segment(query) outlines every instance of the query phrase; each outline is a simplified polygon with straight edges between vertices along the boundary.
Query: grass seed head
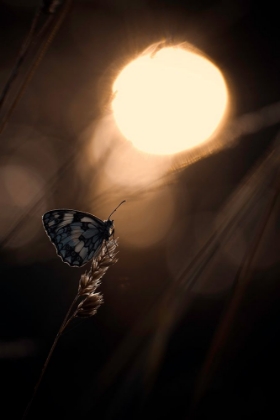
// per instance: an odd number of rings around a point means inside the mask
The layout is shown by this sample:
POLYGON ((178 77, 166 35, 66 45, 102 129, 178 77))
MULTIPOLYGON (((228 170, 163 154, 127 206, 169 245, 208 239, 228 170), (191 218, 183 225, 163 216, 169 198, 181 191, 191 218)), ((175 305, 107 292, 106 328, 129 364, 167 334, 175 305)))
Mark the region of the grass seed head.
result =
POLYGON ((94 293, 100 284, 102 278, 105 274, 110 266, 117 262, 117 257, 116 259, 118 242, 117 240, 110 240, 106 242, 105 241, 97 257, 93 259, 91 267, 89 271, 81 275, 78 291, 78 296, 88 296, 82 300, 78 306, 76 311, 75 316, 80 317, 87 317, 91 316, 95 314, 99 306, 103 303, 103 299, 101 293, 94 293))

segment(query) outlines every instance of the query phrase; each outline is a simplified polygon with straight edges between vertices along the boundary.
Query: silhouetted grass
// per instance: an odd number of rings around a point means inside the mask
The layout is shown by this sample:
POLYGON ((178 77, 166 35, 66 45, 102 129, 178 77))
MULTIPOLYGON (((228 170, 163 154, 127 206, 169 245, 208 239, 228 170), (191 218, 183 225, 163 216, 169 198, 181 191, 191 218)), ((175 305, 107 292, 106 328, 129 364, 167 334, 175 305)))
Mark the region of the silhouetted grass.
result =
POLYGON ((83 318, 87 318, 95 315, 98 309, 103 302, 103 296, 98 291, 96 294, 96 289, 100 286, 101 280, 107 271, 109 267, 117 262, 117 252, 118 240, 110 240, 104 243, 99 254, 92 261, 90 270, 81 275, 77 293, 61 325, 46 359, 39 378, 35 387, 31 398, 27 406, 23 415, 22 420, 26 418, 28 414, 46 370, 54 350, 59 339, 66 328, 73 319, 78 317, 83 318))

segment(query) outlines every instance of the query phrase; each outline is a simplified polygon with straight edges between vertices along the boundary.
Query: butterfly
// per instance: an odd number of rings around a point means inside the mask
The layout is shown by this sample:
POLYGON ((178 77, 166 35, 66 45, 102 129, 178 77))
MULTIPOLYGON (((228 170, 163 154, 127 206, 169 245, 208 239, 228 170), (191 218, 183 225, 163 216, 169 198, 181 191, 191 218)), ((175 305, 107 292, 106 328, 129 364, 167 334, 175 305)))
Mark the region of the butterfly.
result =
POLYGON ((114 221, 109 219, 112 215, 125 200, 117 206, 107 219, 103 221, 97 217, 91 214, 71 209, 57 209, 49 211, 42 216, 42 221, 47 235, 55 247, 57 253, 64 262, 71 266, 80 267, 84 265, 98 255, 105 241, 108 241, 114 232, 114 221))

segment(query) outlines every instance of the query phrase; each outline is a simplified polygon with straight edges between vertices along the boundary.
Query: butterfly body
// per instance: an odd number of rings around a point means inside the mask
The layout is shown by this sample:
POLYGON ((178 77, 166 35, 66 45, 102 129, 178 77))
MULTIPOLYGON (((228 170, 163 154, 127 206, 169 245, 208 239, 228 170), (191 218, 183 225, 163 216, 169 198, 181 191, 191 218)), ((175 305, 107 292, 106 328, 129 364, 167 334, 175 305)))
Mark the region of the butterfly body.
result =
POLYGON ((56 209, 48 212, 43 215, 43 224, 46 232, 56 249, 57 253, 64 262, 71 266, 80 267, 88 262, 98 255, 103 245, 114 233, 114 221, 109 219, 104 221, 91 214, 71 209, 56 209))

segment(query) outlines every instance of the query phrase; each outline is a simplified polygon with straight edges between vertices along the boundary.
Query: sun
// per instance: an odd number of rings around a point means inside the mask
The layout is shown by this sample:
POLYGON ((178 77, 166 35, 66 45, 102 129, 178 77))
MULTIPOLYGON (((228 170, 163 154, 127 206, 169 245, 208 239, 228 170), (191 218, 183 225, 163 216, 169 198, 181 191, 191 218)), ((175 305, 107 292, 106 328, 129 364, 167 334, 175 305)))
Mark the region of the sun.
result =
POLYGON ((124 67, 117 77, 113 85, 113 94, 112 109, 117 126, 125 138, 132 142, 137 149, 151 154, 164 155, 174 154, 197 146, 209 139, 221 124, 228 106, 228 91, 226 83, 221 71, 209 60, 199 53, 180 47, 173 46, 162 48, 152 53, 150 49, 124 67))

